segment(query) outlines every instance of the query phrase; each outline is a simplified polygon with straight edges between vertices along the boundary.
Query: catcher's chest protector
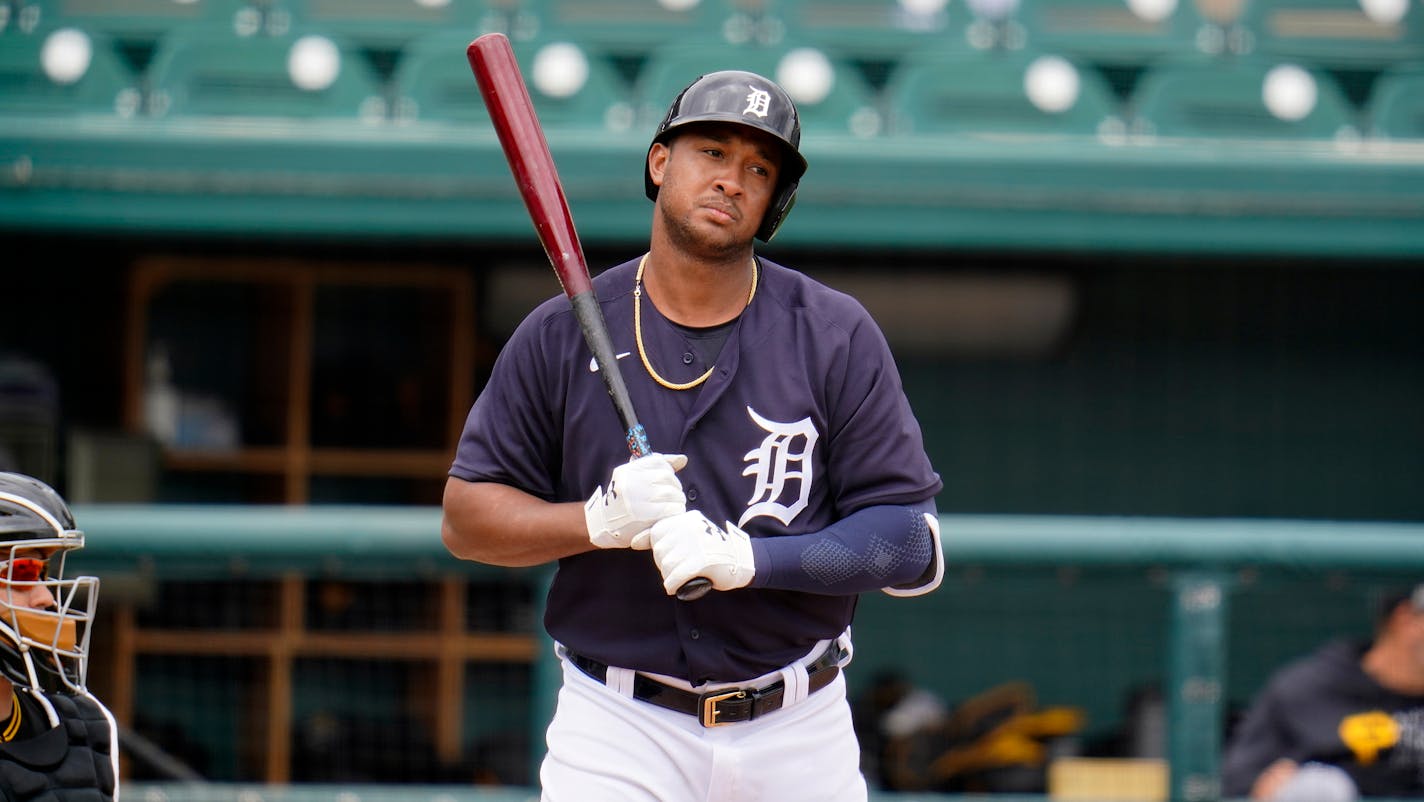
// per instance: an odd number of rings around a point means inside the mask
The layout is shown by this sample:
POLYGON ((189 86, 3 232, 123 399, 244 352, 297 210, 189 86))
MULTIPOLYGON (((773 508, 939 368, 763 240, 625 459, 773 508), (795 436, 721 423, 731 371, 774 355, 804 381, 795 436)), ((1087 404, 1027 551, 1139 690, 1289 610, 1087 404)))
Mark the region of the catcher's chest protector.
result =
POLYGON ((85 697, 56 694, 45 694, 60 716, 61 724, 36 737, 11 743, 0 743, 0 799, 10 802, 110 802, 115 798, 116 784, 112 758, 116 737, 109 719, 97 702, 85 697))

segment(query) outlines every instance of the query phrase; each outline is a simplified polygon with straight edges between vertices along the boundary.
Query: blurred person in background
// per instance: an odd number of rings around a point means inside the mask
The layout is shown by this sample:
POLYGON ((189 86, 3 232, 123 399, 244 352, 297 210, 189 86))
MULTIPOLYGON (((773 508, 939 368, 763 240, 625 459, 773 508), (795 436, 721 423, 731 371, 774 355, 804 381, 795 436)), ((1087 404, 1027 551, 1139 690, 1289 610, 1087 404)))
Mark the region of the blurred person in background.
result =
POLYGON ((93 802, 118 799, 117 728, 112 714, 85 688, 89 640, 99 581, 93 577, 64 578, 65 555, 84 546, 84 539, 63 499, 45 483, 22 474, 4 472, 0 474, 0 798, 8 802, 27 800, 93 802))
POLYGON ((1299 800, 1330 802, 1366 796, 1403 798, 1424 796, 1424 583, 1409 592, 1393 594, 1381 606, 1372 643, 1338 639, 1278 670, 1253 702, 1227 743, 1222 766, 1222 795, 1288 802, 1299 800))

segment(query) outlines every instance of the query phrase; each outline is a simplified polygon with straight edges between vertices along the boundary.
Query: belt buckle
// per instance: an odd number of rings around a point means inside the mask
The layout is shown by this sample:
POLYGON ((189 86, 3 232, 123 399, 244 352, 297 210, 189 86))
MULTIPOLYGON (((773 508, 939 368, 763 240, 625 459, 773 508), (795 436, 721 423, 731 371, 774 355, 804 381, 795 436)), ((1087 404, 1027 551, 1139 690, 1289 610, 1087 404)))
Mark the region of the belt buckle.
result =
POLYGON ((721 711, 717 709, 718 703, 728 699, 738 699, 745 698, 747 694, 742 690, 734 690, 723 693, 706 695, 702 699, 700 722, 705 728, 711 728, 728 725, 735 722, 718 722, 717 718, 721 711))

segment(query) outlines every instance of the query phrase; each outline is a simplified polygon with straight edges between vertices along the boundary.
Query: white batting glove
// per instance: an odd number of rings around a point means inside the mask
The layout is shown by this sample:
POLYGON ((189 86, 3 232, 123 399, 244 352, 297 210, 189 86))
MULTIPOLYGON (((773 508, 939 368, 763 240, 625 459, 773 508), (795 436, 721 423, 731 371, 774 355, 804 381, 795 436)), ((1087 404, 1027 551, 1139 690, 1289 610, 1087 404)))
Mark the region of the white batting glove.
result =
POLYGON ((650 533, 654 559, 663 577, 666 592, 671 596, 686 582, 696 577, 703 577, 711 581, 713 589, 725 591, 743 587, 750 583, 755 573, 754 558, 749 535, 728 521, 725 529, 717 527, 701 511, 692 510, 654 523, 650 533))
POLYGON ((678 454, 668 455, 654 453, 633 460, 614 469, 608 482, 606 493, 603 487, 597 488, 584 507, 586 525, 591 543, 599 548, 630 548, 644 550, 650 548, 647 531, 657 520, 686 512, 686 501, 681 484, 675 473, 686 465, 687 457, 678 454))

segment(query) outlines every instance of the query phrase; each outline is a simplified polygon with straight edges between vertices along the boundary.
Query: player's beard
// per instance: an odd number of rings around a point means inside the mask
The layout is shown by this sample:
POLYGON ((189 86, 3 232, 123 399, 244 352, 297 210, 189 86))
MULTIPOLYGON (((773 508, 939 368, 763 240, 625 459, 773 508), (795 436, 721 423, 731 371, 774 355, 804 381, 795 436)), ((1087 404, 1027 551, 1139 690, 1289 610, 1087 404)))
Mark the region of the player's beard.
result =
POLYGON ((698 209, 694 208, 680 216, 661 202, 656 207, 663 223, 663 231, 669 242, 679 250, 707 261, 743 265, 750 256, 753 244, 751 239, 741 239, 731 232, 720 231, 718 236, 709 237, 707 232, 711 224, 698 225, 691 219, 698 209))

